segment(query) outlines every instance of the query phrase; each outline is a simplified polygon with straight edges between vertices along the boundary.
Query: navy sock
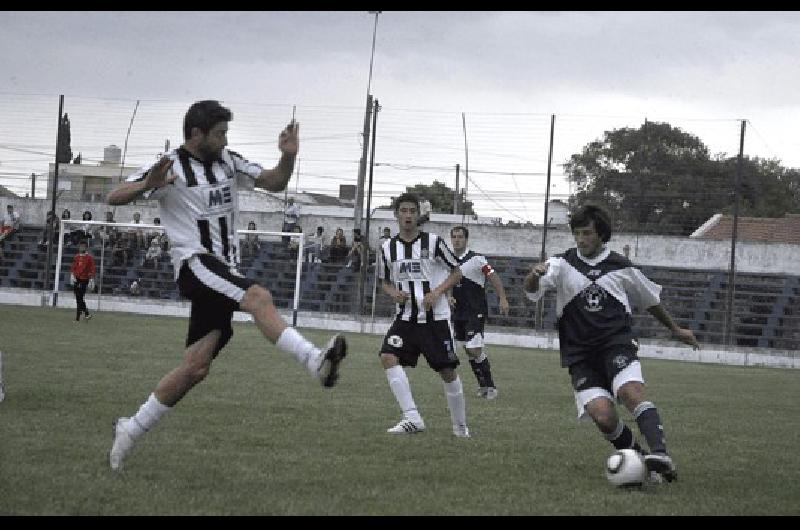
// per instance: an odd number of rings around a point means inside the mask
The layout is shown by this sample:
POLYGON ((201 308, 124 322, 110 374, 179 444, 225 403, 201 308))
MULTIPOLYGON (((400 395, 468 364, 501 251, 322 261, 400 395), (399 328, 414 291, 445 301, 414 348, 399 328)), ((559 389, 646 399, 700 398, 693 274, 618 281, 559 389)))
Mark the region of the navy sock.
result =
POLYGON ((666 446, 663 426, 656 408, 652 402, 644 401, 638 405, 634 411, 634 416, 636 419, 640 431, 646 440, 651 452, 666 453, 666 446))

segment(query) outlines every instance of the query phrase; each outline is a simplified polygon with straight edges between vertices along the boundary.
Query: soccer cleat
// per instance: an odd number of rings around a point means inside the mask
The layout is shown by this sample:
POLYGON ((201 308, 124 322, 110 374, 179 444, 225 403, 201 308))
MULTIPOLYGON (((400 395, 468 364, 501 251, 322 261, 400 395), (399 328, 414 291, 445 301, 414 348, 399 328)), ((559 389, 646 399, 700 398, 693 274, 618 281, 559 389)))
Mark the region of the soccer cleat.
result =
POLYGON ((347 345, 343 336, 339 334, 335 334, 331 339, 327 345, 325 351, 321 354, 323 357, 321 364, 317 370, 317 374, 321 382, 324 387, 332 387, 336 384, 338 377, 338 369, 341 362, 347 354, 347 345))
POLYGON ((646 478, 646 482, 649 484, 661 484, 665 481, 664 480, 660 474, 655 471, 651 471, 647 474, 646 478))
POLYGON ((497 388, 493 387, 487 387, 485 393, 483 397, 488 400, 492 400, 496 398, 498 394, 497 388))
POLYGON ((645 465, 648 471, 658 473, 662 478, 668 482, 671 482, 677 480, 677 472, 676 467, 671 458, 665 453, 653 453, 644 456, 645 465))
POLYGON ((421 432, 425 430, 425 426, 423 420, 415 421, 417 422, 404 418, 393 427, 387 429, 387 433, 396 435, 403 434, 411 434, 421 432))
POLYGON ((113 435, 114 441, 109 456, 110 466, 112 470, 118 470, 122 464, 123 461, 133 447, 134 440, 125 428, 124 422, 129 421, 129 418, 120 417, 113 424, 113 435))
POLYGON ((477 396, 485 399, 487 391, 487 387, 483 386, 480 386, 477 392, 477 396))
POLYGON ((453 425, 453 433, 456 437, 463 438, 470 438, 470 434, 467 425, 453 425))
POLYGON ((92 317, 92 315, 91 314, 87 314, 86 316, 85 314, 84 320, 87 321, 91 319, 92 317))

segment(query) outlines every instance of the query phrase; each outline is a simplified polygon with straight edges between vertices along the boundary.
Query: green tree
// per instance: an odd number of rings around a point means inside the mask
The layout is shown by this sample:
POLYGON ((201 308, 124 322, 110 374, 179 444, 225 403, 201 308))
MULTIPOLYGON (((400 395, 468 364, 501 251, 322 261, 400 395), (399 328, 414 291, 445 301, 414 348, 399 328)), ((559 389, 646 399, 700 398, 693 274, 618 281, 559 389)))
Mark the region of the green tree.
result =
MULTIPOLYGON (((732 213, 737 159, 723 154, 712 156, 699 138, 669 124, 646 121, 639 129, 625 128, 605 132, 602 139, 591 142, 564 165, 568 179, 576 185, 577 192, 570 199, 570 207, 591 203, 601 205, 611 213, 616 229, 644 233, 689 235, 715 213, 732 213)), ((778 161, 744 157, 740 190, 740 215, 777 217, 799 209, 800 183, 796 170, 786 170, 778 161)))
MULTIPOLYGON (((417 184, 406 188, 406 192, 416 194, 420 199, 424 198, 430 201, 431 205, 431 211, 435 213, 453 213, 454 196, 455 191, 443 183, 436 180, 430 185, 422 184, 417 184)), ((473 205, 473 201, 464 201, 462 192, 460 196, 458 214, 474 215, 473 205)), ((390 205, 383 208, 390 208, 393 206, 390 205)))

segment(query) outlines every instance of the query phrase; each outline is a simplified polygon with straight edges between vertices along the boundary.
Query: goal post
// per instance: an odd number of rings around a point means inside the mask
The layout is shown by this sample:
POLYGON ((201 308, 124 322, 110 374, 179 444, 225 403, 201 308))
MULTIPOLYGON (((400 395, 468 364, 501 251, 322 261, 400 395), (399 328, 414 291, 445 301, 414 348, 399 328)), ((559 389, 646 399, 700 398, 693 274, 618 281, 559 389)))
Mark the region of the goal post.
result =
POLYGON ((65 238, 68 229, 79 230, 86 226, 91 227, 96 227, 100 241, 100 258, 96 265, 97 287, 97 302, 94 309, 98 310, 103 291, 103 281, 105 269, 105 242, 107 238, 101 234, 106 232, 102 227, 111 227, 121 232, 134 233, 141 230, 164 232, 166 228, 162 225, 139 223, 128 223, 84 220, 78 219, 60 219, 58 247, 52 292, 52 306, 56 308, 57 304, 61 275, 62 263, 64 252, 65 238))
MULTIPOLYGON (((259 230, 238 229, 235 234, 243 236, 252 235, 261 235, 279 237, 288 237, 298 240, 297 251, 297 259, 295 275, 295 286, 293 295, 292 316, 292 326, 296 328, 297 322, 297 318, 301 288, 301 283, 302 269, 304 260, 305 238, 303 232, 282 232, 259 230)), ((238 261, 240 262, 243 255, 241 249, 242 238, 237 236, 237 251, 238 261)))

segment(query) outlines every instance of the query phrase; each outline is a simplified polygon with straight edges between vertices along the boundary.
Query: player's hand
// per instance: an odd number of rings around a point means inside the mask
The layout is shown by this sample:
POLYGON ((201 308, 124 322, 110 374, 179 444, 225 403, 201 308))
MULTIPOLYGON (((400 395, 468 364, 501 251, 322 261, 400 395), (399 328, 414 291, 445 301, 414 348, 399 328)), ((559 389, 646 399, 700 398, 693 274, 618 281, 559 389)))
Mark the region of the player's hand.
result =
POLYGON ((423 307, 426 311, 430 309, 438 297, 442 295, 435 293, 435 291, 431 291, 424 295, 422 303, 423 307))
POLYGON ((299 149, 299 124, 293 120, 287 126, 280 134, 279 139, 279 150, 284 154, 293 156, 297 154, 299 149))
POLYGON ((505 298, 504 298, 500 300, 499 304, 499 308, 501 315, 506 316, 508 316, 510 311, 510 307, 507 299, 505 298))
POLYGON ((682 328, 678 328, 673 332, 673 336, 680 341, 693 347, 693 350, 699 350, 700 346, 696 338, 693 333, 690 329, 682 328))
POLYGON ((165 155, 155 164, 147 174, 144 184, 146 189, 161 188, 173 182, 177 177, 174 173, 170 173, 170 170, 174 161, 165 155))
POLYGON ((410 296, 408 293, 401 291, 398 290, 392 297, 394 301, 400 304, 403 304, 410 296))
POLYGON ((448 303, 451 309, 456 307, 457 303, 456 299, 451 295, 449 294, 447 295, 448 303))
POLYGON ((539 287, 539 279, 546 273, 549 268, 549 262, 544 261, 535 265, 524 279, 523 283, 523 287, 526 291, 531 292, 537 291, 539 287))

